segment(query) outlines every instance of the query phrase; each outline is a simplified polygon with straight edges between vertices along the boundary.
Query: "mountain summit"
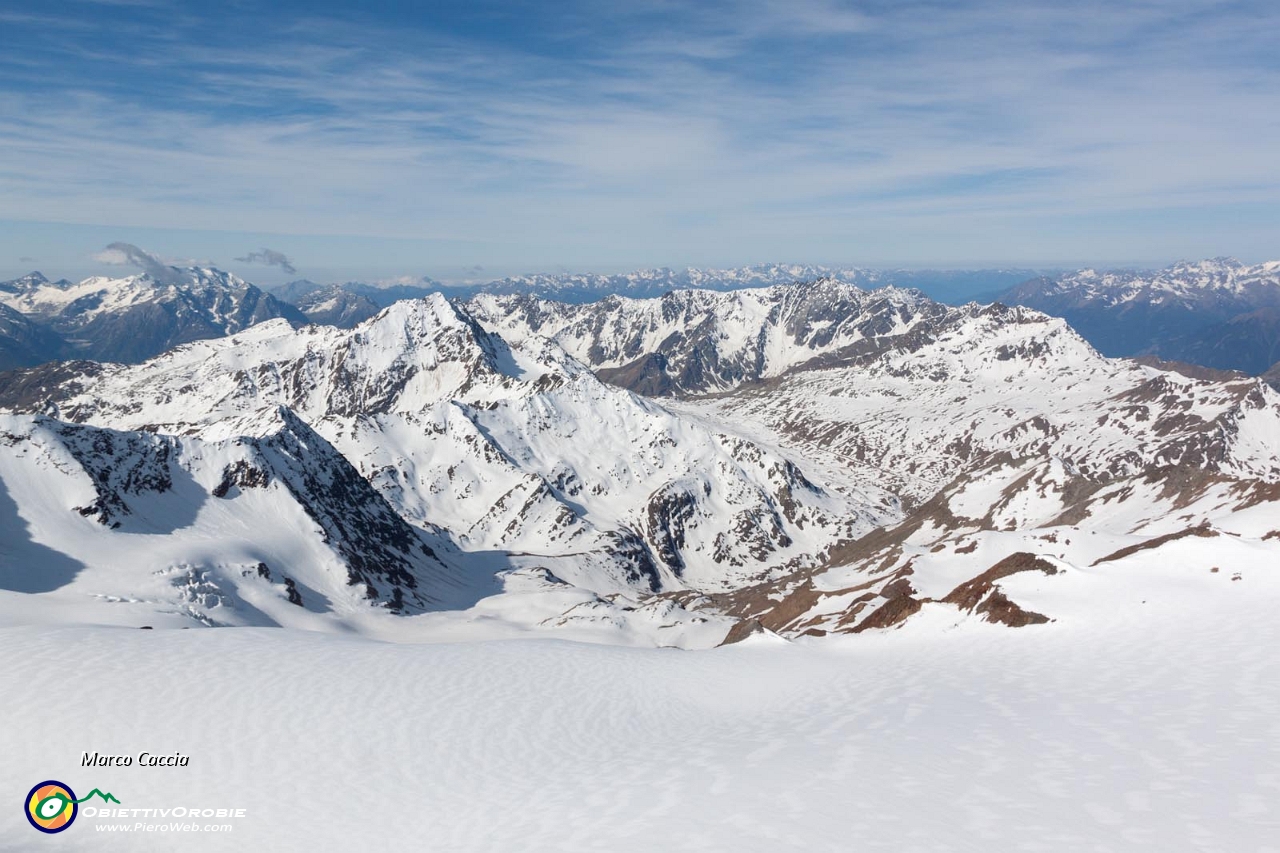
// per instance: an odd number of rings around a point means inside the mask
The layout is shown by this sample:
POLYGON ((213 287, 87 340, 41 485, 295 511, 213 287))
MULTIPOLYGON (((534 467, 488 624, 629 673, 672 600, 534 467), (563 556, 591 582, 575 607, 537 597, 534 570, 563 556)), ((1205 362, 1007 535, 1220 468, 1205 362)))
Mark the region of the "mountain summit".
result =
POLYGON ((300 311, 230 273, 205 267, 171 268, 159 278, 149 272, 121 278, 92 277, 75 284, 67 281, 50 282, 38 272, 0 285, 0 304, 24 316, 28 321, 66 344, 30 349, 9 366, 24 366, 55 358, 88 358, 100 361, 140 362, 182 343, 228 335, 268 319, 283 318, 299 325, 308 321, 300 311))

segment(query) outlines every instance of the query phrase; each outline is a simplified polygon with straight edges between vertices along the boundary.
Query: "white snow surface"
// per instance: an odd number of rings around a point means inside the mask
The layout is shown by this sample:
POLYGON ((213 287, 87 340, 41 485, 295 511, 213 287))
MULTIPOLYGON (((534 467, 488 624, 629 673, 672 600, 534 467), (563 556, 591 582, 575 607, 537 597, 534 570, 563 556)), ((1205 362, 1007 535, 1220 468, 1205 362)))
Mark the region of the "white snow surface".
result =
POLYGON ((39 838, 15 807, 0 810, 0 848, 112 851, 247 850, 649 851, 965 851, 991 849, 1038 851, 1275 851, 1280 833, 1280 660, 1272 653, 1280 637, 1274 606, 1280 584, 1274 565, 1249 571, 1240 582, 1170 565, 1116 565, 1103 572, 1066 579, 1070 619, 1020 632, 972 622, 943 630, 927 619, 898 631, 861 639, 789 643, 774 638, 706 652, 631 649, 543 640, 408 645, 285 630, 149 631, 96 627, 13 627, 0 630, 4 797, 13 805, 41 779, 63 780, 81 797, 96 786, 132 808, 245 807, 245 817, 196 822, 231 825, 230 832, 106 832, 97 827, 170 822, 160 817, 113 819, 84 816, 58 837, 39 838), (190 756, 187 768, 84 768, 83 751, 136 755, 143 751, 190 756))

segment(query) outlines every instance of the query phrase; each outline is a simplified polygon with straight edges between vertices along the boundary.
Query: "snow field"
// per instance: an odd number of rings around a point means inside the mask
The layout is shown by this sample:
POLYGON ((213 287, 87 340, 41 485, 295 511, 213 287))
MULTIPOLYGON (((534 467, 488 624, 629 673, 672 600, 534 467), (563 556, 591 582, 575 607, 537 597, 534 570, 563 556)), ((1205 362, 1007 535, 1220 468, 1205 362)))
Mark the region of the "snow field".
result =
MULTIPOLYGON (((777 851, 1161 850, 1262 851, 1279 849, 1280 665, 1272 652, 1280 634, 1267 596, 1241 599, 1184 621, 1135 613, 1128 621, 1014 631, 973 623, 941 632, 926 619, 886 635, 792 644, 763 640, 710 652, 626 649, 546 640, 406 646, 284 630, 141 631, 100 627, 0 629, 5 795, 12 802, 45 777, 115 792, 126 807, 201 804, 249 808, 230 834, 174 837, 96 833, 89 817, 54 839, 62 850, 280 850, 421 849, 459 851, 777 851), (144 749, 192 756, 188 768, 79 768, 82 750, 135 754, 144 749), (32 737, 23 722, 34 719, 52 737, 32 737)), ((29 849, 34 838, 16 808, 0 811, 0 849, 29 849)))

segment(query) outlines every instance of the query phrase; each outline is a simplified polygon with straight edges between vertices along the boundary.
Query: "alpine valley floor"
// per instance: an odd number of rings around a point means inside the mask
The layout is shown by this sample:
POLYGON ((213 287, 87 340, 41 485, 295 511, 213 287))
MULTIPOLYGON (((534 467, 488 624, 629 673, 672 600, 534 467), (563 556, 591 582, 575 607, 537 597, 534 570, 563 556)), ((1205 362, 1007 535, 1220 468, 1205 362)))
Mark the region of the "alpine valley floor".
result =
POLYGON ((1280 573, 1259 565, 1232 576, 1128 560, 1080 571, 1048 590, 1061 620, 1017 631, 928 609, 896 631, 788 642, 765 634, 713 651, 642 649, 541 639, 420 645, 284 629, 170 630, 34 625, 0 629, 0 753, 5 761, 0 850, 46 850, 817 851, 1280 851, 1280 666, 1275 609, 1280 573), (42 838, 25 823, 17 804, 29 786, 48 778, 113 793, 125 808, 245 807, 227 833, 107 831, 106 826, 165 820, 80 817, 68 831, 42 838), (144 750, 190 756, 188 767, 82 768, 83 751, 135 755, 144 750))

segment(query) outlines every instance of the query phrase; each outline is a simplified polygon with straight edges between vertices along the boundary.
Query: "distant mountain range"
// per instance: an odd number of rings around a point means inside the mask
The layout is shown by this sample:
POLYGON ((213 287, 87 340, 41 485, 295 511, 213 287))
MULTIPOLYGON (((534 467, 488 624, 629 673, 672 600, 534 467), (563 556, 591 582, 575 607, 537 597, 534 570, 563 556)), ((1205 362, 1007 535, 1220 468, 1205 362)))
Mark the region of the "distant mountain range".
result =
POLYGON ((38 272, 0 284, 0 370, 28 366, 52 360, 81 358, 128 363, 142 361, 183 343, 229 335, 268 319, 283 318, 300 325, 309 321, 298 309, 233 275, 214 268, 172 268, 162 282, 145 273, 122 278, 92 277, 81 282, 51 281, 38 272))
POLYGON ((1181 262, 1159 271, 1100 271, 1089 269, 1053 277, 1038 277, 999 293, 1000 302, 1028 306, 1065 319, 1103 354, 1110 356, 1154 355, 1164 359, 1259 375, 1280 362, 1280 260, 1249 266, 1229 257, 1193 262, 1181 262))
MULTIPOLYGON (((38 272, 0 284, 0 371, 54 360, 83 359, 136 363, 185 342, 226 336, 268 319, 354 328, 395 302, 439 292, 459 302, 485 295, 510 300, 511 311, 529 310, 539 299, 576 307, 577 322, 589 323, 609 298, 650 299, 677 292, 725 292, 812 281, 849 286, 872 293, 927 291, 939 302, 993 301, 1033 308, 1065 319, 1105 356, 1142 356, 1262 376, 1280 362, 1280 261, 1248 266, 1228 257, 1147 270, 1081 271, 1028 278, 1034 271, 1010 269, 947 271, 837 269, 811 265, 761 265, 722 270, 656 269, 616 275, 568 274, 519 276, 478 284, 448 286, 428 278, 324 285, 301 279, 266 292, 231 274, 208 268, 169 268, 159 281, 147 274, 118 278, 94 277, 80 282, 50 281, 38 272)), ((695 352, 681 370, 716 369, 695 352)), ((702 333, 686 323, 678 332, 688 338, 702 333)), ((696 310, 698 296, 679 311, 696 310)), ((627 369, 654 371, 652 364, 627 369)), ((690 378, 674 378, 680 388, 690 378)))
POLYGON ((655 298, 671 291, 692 289, 726 291, 818 280, 836 281, 867 289, 891 286, 916 288, 943 302, 961 303, 993 295, 1038 273, 1030 269, 953 270, 882 270, 795 264, 763 264, 730 269, 660 268, 617 274, 534 274, 463 285, 446 285, 425 277, 411 281, 397 280, 382 283, 352 282, 324 285, 305 280, 294 281, 270 290, 279 299, 294 304, 316 322, 333 322, 326 318, 339 317, 348 328, 396 301, 441 292, 452 298, 465 299, 482 293, 539 297, 574 304, 594 302, 611 295, 639 298, 655 298))

